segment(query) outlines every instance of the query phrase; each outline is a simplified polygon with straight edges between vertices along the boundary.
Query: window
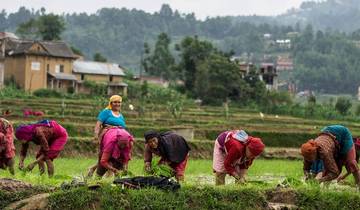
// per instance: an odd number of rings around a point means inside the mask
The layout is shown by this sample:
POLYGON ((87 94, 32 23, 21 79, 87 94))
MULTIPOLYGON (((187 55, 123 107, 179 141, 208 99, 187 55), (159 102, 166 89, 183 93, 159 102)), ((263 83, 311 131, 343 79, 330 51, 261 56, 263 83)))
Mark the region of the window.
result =
POLYGON ((85 79, 85 75, 83 74, 81 74, 81 80, 83 81, 85 79))
POLYGON ((64 73, 64 65, 60 65, 60 73, 64 73))
POLYGON ((55 68, 55 73, 64 73, 64 65, 56 65, 55 68))
POLYGON ((39 71, 41 67, 41 63, 39 62, 31 62, 31 70, 39 71))
POLYGON ((50 70, 50 66, 51 65, 47 64, 47 72, 51 71, 50 70))
POLYGON ((109 81, 112 82, 113 82, 113 75, 110 75, 109 77, 109 81))
POLYGON ((58 89, 61 89, 62 87, 62 82, 60 81, 58 81, 58 89))
POLYGON ((55 65, 55 73, 60 73, 60 65, 55 65))

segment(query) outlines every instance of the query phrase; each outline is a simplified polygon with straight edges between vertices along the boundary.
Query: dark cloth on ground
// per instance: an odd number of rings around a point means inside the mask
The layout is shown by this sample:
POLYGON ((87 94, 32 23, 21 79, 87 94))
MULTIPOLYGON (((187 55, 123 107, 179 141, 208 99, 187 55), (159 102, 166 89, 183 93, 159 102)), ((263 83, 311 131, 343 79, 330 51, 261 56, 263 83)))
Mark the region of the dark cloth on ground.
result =
POLYGON ((123 185, 128 188, 135 189, 139 189, 149 187, 153 187, 164 190, 169 190, 174 191, 179 189, 181 185, 177 182, 173 181, 168 178, 164 177, 157 177, 151 176, 145 177, 137 176, 139 177, 127 178, 119 178, 114 180, 113 184, 123 185))

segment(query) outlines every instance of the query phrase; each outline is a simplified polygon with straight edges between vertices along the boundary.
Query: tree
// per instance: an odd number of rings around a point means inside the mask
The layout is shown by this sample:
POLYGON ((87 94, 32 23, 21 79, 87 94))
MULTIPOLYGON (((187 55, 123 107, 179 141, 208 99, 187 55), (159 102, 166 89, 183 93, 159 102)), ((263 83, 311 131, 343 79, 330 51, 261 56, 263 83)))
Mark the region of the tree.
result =
POLYGON ((172 55, 170 51, 169 46, 171 41, 167 34, 166 33, 162 33, 158 35, 158 36, 154 51, 151 55, 150 53, 150 49, 147 43, 144 43, 144 51, 148 56, 144 59, 143 64, 144 70, 150 74, 150 75, 159 76, 166 79, 170 79, 174 78, 174 74, 173 69, 175 64, 175 60, 172 55))
POLYGON ((93 59, 94 61, 101 62, 107 62, 107 59, 100 53, 98 52, 94 54, 93 59))
POLYGON ((339 97, 337 100, 336 105, 335 103, 335 108, 340 114, 344 116, 348 114, 349 111, 352 106, 352 104, 350 100, 350 99, 343 97, 339 97))
POLYGON ((30 39, 34 39, 38 38, 38 23, 35 19, 31 19, 27 22, 21 23, 16 30, 16 34, 18 34, 21 38, 30 39))
POLYGON ((74 54, 78 55, 83 56, 83 54, 80 49, 77 48, 73 46, 70 46, 70 47, 74 54))
POLYGON ((242 100, 246 101, 248 96, 248 92, 249 86, 242 78, 237 64, 231 61, 226 57, 219 53, 213 53, 207 58, 199 64, 195 78, 195 82, 194 91, 197 97, 201 99, 206 103, 213 103, 220 104, 226 101, 228 98, 232 100, 238 101, 242 100))
POLYGON ((42 15, 38 20, 38 31, 43 41, 44 40, 50 41, 55 40, 61 40, 61 34, 65 29, 65 24, 63 20, 60 16, 52 14, 47 14, 49 15, 42 15))
POLYGON ((214 50, 213 46, 210 42, 206 41, 200 41, 197 36, 193 37, 186 37, 182 40, 180 45, 177 47, 180 52, 180 56, 181 60, 179 64, 179 67, 182 71, 183 78, 185 82, 185 87, 188 91, 192 91, 194 88, 196 78, 194 77, 197 73, 198 69, 198 65, 207 58, 209 57, 214 50))
POLYGON ((61 38, 61 34, 65 29, 65 24, 63 20, 60 16, 52 14, 47 14, 49 15, 43 15, 36 19, 30 19, 29 21, 19 24, 18 29, 17 27, 16 33, 20 35, 20 37, 25 38, 31 39, 40 38, 47 41, 60 40, 61 38))

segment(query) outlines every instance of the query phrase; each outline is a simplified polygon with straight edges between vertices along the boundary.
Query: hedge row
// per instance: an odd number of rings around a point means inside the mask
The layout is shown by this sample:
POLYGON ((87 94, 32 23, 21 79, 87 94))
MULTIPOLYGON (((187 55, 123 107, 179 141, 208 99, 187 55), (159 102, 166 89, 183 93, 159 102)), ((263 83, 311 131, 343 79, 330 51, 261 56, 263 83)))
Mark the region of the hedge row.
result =
POLYGON ((284 198, 279 197, 269 198, 269 193, 277 191, 265 187, 261 188, 257 187, 233 187, 229 186, 225 187, 197 186, 187 186, 182 188, 176 192, 171 192, 152 189, 132 190, 123 189, 116 186, 112 187, 108 184, 96 190, 91 191, 85 188, 80 188, 67 191, 61 191, 51 194, 49 200, 49 209, 57 210, 58 209, 155 209, 250 209, 269 209, 267 203, 267 199, 294 203, 300 209, 323 210, 335 210, 340 209, 347 210, 360 209, 360 194, 343 191, 332 191, 321 189, 318 187, 310 187, 299 189, 288 189, 294 193, 294 200, 285 200, 290 196, 283 195, 284 198))

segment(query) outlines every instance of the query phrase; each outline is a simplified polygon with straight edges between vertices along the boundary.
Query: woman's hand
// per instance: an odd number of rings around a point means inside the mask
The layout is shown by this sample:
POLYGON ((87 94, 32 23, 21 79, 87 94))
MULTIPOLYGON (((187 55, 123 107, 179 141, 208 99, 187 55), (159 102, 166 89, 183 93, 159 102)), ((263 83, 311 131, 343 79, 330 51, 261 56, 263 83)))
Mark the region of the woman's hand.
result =
POLYGON ((151 167, 151 163, 150 162, 146 162, 145 165, 145 171, 149 173, 151 172, 152 168, 151 167))
POLYGON ((21 170, 24 170, 24 160, 20 160, 19 162, 19 166, 17 167, 21 170))
POLYGON ((35 166, 36 162, 34 163, 29 164, 26 168, 27 171, 32 171, 35 166))

